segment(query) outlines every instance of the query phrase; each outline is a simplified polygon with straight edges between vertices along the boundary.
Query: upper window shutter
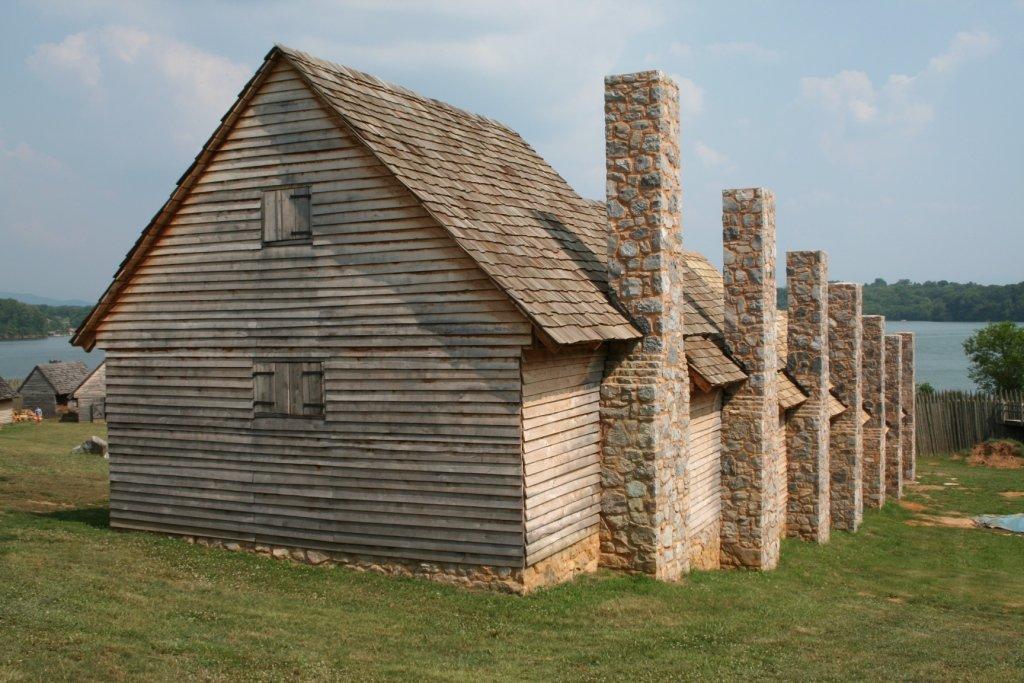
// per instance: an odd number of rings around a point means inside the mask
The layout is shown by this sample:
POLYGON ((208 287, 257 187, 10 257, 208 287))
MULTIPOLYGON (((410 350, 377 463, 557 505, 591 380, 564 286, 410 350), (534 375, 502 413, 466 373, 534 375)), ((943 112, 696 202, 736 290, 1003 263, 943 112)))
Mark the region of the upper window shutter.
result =
POLYGON ((311 195, 309 186, 268 190, 263 193, 262 216, 263 222, 263 241, 268 243, 295 239, 300 240, 311 236, 311 195))
POLYGON ((309 186, 282 191, 282 213, 284 233, 287 237, 298 238, 311 236, 311 196, 309 186))

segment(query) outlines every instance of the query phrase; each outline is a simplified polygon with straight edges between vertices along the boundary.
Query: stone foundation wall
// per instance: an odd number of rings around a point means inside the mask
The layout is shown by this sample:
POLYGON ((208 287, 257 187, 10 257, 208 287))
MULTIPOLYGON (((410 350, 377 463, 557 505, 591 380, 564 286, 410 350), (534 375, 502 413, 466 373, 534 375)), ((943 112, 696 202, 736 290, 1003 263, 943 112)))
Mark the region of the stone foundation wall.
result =
POLYGON ((720 555, 720 525, 710 525, 699 533, 690 537, 690 569, 697 570, 712 570, 721 568, 720 555))
POLYGON ((854 283, 833 283, 828 286, 829 306, 829 377, 836 397, 846 406, 846 410, 833 420, 830 427, 831 515, 833 528, 855 532, 861 523, 863 514, 863 444, 862 411, 862 286, 854 283))
POLYGON ((318 550, 275 546, 197 536, 172 536, 193 544, 234 551, 245 551, 285 560, 320 566, 339 566, 358 571, 369 571, 389 576, 424 579, 467 588, 493 590, 520 595, 569 581, 582 574, 595 573, 598 568, 600 551, 597 533, 525 569, 466 565, 451 563, 419 562, 347 555, 318 550))
POLYGON ((898 499, 902 497, 903 470, 902 447, 903 408, 902 401, 902 342, 900 336, 894 334, 885 336, 885 371, 886 375, 885 394, 885 420, 887 428, 885 458, 885 484, 886 496, 898 499))
POLYGON ((886 447, 885 404, 885 320, 883 316, 871 315, 862 317, 862 405, 871 417, 863 426, 863 498, 865 507, 880 508, 885 504, 885 457, 886 447))
POLYGON ((778 371, 776 305, 775 203, 773 193, 762 188, 723 191, 724 290, 724 340, 733 357, 743 364, 749 378, 725 401, 723 419, 721 562, 723 566, 771 569, 778 564, 780 538, 785 522, 783 496, 785 491, 784 470, 779 442, 778 371))
POLYGON ((788 486, 786 532, 788 536, 821 543, 828 542, 831 523, 830 499, 829 442, 828 256, 822 251, 800 251, 787 253, 788 324, 787 329, 787 368, 790 374, 809 394, 806 401, 792 410, 785 422, 787 477, 788 486))
POLYGON ((608 273, 610 297, 644 335, 641 341, 611 345, 600 396, 603 434, 601 548, 603 565, 622 570, 642 572, 664 580, 678 579, 688 568, 685 516, 689 383, 683 344, 682 242, 680 212, 678 86, 661 72, 652 71, 605 78, 607 212, 609 233, 608 273))

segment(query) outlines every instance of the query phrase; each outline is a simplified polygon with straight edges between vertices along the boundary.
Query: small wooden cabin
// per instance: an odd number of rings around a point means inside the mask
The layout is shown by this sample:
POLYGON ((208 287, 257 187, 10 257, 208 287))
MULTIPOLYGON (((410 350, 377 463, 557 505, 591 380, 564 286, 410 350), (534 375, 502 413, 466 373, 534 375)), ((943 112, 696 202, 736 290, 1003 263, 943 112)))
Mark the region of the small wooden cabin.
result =
POLYGON ((49 361, 49 362, 35 366, 22 383, 19 392, 23 400, 23 409, 30 410, 41 409, 44 417, 54 417, 67 411, 71 395, 81 383, 88 373, 88 369, 85 363, 80 361, 49 361))
POLYGON ((74 391, 72 396, 80 421, 93 421, 105 419, 106 385, 106 362, 104 361, 91 372, 74 391))
POLYGON ((581 199, 518 135, 500 124, 290 49, 274 48, 133 250, 73 342, 106 349, 112 526, 328 554, 340 561, 507 585, 516 591, 596 567, 600 502, 599 394, 605 341, 638 338, 640 334, 609 301, 605 289, 606 221, 602 205, 581 199))
POLYGON ((0 378, 0 425, 10 424, 13 420, 14 401, 18 394, 6 381, 0 378))

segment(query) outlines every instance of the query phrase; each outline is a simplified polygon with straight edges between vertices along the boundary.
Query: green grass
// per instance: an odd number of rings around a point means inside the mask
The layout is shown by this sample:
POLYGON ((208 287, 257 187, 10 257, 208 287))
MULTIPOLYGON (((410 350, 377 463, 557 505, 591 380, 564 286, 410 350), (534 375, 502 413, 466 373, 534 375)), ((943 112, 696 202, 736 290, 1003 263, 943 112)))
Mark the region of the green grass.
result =
MULTIPOLYGON (((106 525, 106 462, 94 456, 68 454, 69 449, 100 426, 50 423, 7 426, 0 436, 0 680, 249 679, 589 679, 1020 680, 1024 677, 1024 539, 993 531, 907 525, 915 514, 896 505, 869 514, 857 535, 837 533, 826 547, 786 541, 780 569, 772 573, 722 572, 695 573, 676 585, 605 573, 523 598, 466 591, 417 580, 399 580, 345 570, 302 566, 253 555, 210 549, 148 534, 111 532, 106 525)), ((1001 491, 1024 491, 1024 471, 975 469, 953 459, 925 459, 919 466, 925 487, 906 496, 935 514, 1023 511, 1024 499, 998 496, 1001 491)))

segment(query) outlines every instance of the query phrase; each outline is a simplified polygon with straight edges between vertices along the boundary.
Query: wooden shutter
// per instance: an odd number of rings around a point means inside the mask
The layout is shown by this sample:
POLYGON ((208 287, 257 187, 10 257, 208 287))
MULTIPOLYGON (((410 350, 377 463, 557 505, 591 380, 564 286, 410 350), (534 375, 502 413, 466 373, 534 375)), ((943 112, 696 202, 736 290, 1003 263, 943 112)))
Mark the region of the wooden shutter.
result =
POLYGON ((323 372, 321 363, 302 363, 301 386, 302 408, 301 414, 309 416, 322 416, 324 412, 323 383, 323 372))
POLYGON ((269 243, 290 240, 302 240, 311 237, 311 198, 310 187, 305 187, 268 190, 263 193, 262 214, 263 218, 263 241, 269 243))
POLYGON ((275 363, 261 362, 256 362, 253 366, 254 398, 254 413, 259 414, 277 414, 283 412, 275 397, 275 385, 281 382, 275 382, 275 363))

